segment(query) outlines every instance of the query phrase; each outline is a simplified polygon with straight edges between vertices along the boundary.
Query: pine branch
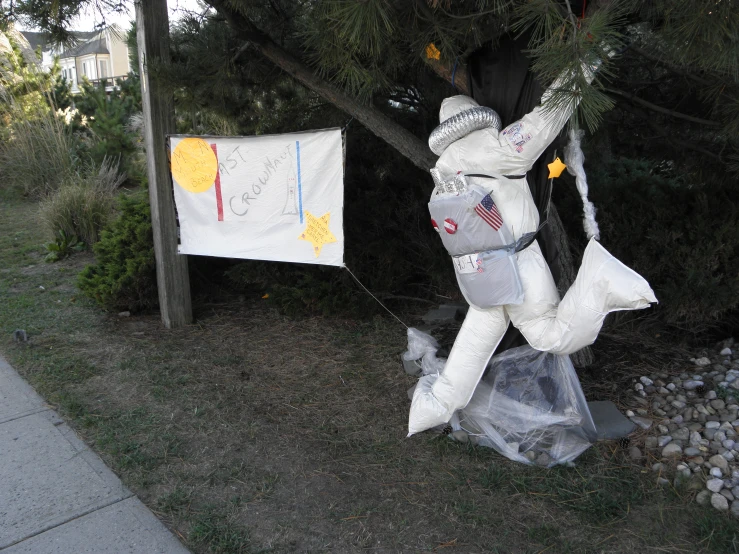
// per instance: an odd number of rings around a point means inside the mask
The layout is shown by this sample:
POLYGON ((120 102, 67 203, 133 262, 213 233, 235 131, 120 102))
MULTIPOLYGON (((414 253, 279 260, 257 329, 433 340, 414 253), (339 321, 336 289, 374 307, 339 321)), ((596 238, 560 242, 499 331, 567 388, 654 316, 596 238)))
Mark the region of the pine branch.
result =
POLYGON ((706 86, 711 86, 711 83, 703 79, 697 75, 686 70, 663 59, 662 57, 654 55, 632 44, 629 46, 629 50, 651 61, 658 63, 673 72, 684 76, 699 84, 706 86))
POLYGON ((654 131, 657 136, 656 138, 664 139, 677 149, 685 149, 695 151, 723 163, 725 163, 721 157, 713 152, 701 147, 690 141, 685 141, 675 138, 673 133, 665 132, 665 128, 654 122, 652 118, 642 110, 625 104, 620 104, 619 107, 642 120, 644 120, 650 128, 654 131))
POLYGON ((662 107, 637 97, 634 93, 629 93, 616 89, 607 87, 603 90, 612 94, 625 98, 630 101, 645 107, 653 111, 665 114, 675 118, 684 120, 703 125, 715 127, 719 127, 722 125, 718 122, 712 121, 692 116, 662 107))
MULTIPOLYGON (((230 8, 225 0, 208 0, 212 5, 227 18, 233 29, 240 33, 243 38, 253 43, 265 58, 296 80, 338 108, 353 116, 369 130, 394 148, 419 168, 427 170, 435 165, 436 158, 429 150, 427 145, 409 131, 372 106, 364 105, 312 71, 308 66, 297 57, 279 45, 270 37, 244 16, 230 8)), ((239 51, 243 52, 245 48, 241 47, 239 51)))

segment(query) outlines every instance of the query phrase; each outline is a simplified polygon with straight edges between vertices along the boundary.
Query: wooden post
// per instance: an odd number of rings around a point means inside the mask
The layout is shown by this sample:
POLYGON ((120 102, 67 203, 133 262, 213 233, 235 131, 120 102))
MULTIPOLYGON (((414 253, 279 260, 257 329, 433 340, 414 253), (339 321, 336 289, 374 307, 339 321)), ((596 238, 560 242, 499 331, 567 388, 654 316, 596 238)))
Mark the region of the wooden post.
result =
POLYGON ((167 328, 180 327, 192 322, 192 313, 187 258, 178 254, 177 228, 167 149, 166 136, 175 130, 173 99, 171 95, 163 93, 161 86, 149 78, 148 67, 150 63, 169 62, 169 32, 166 0, 136 0, 137 35, 144 121, 144 131, 156 268, 158 293, 162 321, 167 328))

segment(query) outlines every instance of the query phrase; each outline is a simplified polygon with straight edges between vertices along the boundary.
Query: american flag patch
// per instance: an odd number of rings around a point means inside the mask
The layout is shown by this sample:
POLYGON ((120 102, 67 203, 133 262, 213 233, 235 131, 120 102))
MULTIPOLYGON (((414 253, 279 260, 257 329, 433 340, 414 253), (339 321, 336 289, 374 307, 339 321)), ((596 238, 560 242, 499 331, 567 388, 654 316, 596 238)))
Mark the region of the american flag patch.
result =
POLYGON ((503 221, 497 207, 489 193, 475 206, 475 212, 489 225, 496 231, 500 229, 503 224, 503 221))

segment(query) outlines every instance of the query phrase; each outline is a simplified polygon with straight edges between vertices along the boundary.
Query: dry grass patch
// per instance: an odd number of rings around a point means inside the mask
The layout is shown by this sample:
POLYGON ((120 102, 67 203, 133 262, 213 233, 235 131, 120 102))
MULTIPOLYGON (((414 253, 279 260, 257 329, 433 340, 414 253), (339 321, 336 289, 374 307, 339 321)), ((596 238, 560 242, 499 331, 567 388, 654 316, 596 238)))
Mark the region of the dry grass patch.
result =
MULTIPOLYGON (((210 304, 195 302, 197 323, 180 330, 164 330, 157 315, 126 318, 103 315, 64 285, 74 279, 73 272, 59 272, 56 265, 41 265, 33 276, 22 274, 23 260, 0 276, 0 292, 11 299, 0 308, 0 327, 7 331, 29 313, 35 320, 29 345, 18 346, 5 339, 0 348, 29 379, 52 402, 126 482, 195 552, 350 552, 364 550, 379 552, 670 552, 729 551, 736 530, 729 518, 704 520, 686 492, 658 489, 652 475, 628 464, 622 451, 611 444, 600 444, 583 455, 576 468, 547 470, 511 463, 489 450, 462 445, 431 433, 405 439, 409 402, 406 391, 415 381, 403 373, 399 356, 405 346, 405 330, 392 320, 379 317, 369 321, 328 318, 289 319, 266 307, 260 299, 225 298, 210 304), (39 280, 56 284, 42 297, 35 287, 39 280)), ((596 372, 585 390, 601 390, 596 372)), ((631 374, 641 374, 639 366, 631 365, 631 374)), ((627 362, 620 364, 625 380, 627 362)))

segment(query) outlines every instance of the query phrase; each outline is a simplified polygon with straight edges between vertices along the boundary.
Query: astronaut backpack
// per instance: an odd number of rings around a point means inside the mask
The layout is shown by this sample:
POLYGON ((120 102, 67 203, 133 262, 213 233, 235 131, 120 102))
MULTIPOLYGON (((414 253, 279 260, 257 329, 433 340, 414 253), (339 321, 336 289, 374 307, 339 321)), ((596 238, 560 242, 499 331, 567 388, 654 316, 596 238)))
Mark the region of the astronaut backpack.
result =
POLYGON ((457 177, 458 184, 457 188, 438 189, 429 203, 432 224, 440 236, 445 247, 452 258, 458 283, 463 295, 469 304, 483 309, 501 305, 518 304, 523 301, 523 290, 515 256, 516 245, 511 232, 503 220, 489 192, 476 184, 469 184, 457 177))

